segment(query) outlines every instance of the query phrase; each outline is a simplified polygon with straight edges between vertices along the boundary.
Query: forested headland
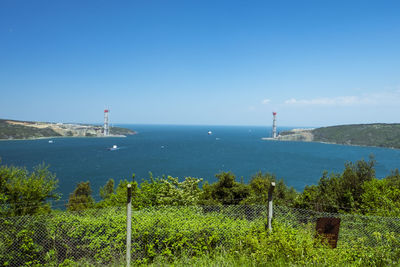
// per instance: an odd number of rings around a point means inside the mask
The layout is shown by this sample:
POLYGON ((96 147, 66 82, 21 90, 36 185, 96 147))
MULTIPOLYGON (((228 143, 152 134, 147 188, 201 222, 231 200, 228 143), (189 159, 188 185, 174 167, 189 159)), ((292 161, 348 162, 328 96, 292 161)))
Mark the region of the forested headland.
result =
POLYGON ((255 173, 247 184, 239 181, 232 172, 217 173, 217 182, 210 184, 199 178, 187 177, 181 180, 170 176, 155 177, 151 174, 138 184, 136 175, 116 183, 112 178, 99 190, 100 200, 96 201, 88 181, 80 182, 70 195, 63 211, 52 206, 53 201, 61 197, 57 192, 57 178, 45 165, 38 166, 31 173, 26 168, 1 165, 0 170, 0 181, 1 223, 0 250, 9 252, 0 257, 1 265, 18 265, 22 257, 26 265, 43 264, 65 264, 114 265, 123 264, 125 241, 127 184, 132 184, 132 204, 134 211, 133 249, 134 263, 141 264, 173 263, 178 265, 217 264, 229 264, 240 265, 247 263, 258 265, 267 263, 274 264, 365 265, 400 264, 400 173, 395 169, 383 179, 376 179, 374 159, 346 163, 342 173, 323 173, 317 185, 306 186, 303 192, 298 192, 270 173, 255 173), (340 214, 348 216, 369 216, 351 219, 351 225, 343 224, 341 245, 335 249, 330 249, 317 240, 310 220, 312 212, 323 214, 340 214), (274 194, 274 205, 284 210, 285 219, 276 219, 273 224, 273 233, 268 233, 266 226, 265 210, 268 200, 268 191, 272 181, 276 182, 274 194), (362 237, 352 234, 357 220, 362 229, 371 229, 362 237), (310 215, 300 218, 294 216, 300 211, 310 215), (371 221, 366 222, 365 218, 378 218, 371 221))
POLYGON ((400 148, 400 124, 394 124, 376 123, 374 124, 363 124, 343 125, 324 127, 313 129, 295 129, 291 131, 287 131, 281 132, 277 138, 277 140, 288 141, 307 141, 322 142, 338 144, 352 145, 371 146, 393 148, 400 148))

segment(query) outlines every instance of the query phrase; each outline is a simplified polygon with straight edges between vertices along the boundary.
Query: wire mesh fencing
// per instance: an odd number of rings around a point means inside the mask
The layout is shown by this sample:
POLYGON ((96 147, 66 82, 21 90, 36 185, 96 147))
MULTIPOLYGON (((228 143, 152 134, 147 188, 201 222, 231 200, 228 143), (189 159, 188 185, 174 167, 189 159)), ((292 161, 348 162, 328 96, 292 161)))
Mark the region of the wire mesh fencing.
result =
MULTIPOLYGON (((11 266, 33 265, 37 264, 55 266, 67 261, 96 265, 121 265, 125 264, 126 246, 126 207, 109 207, 100 209, 90 209, 77 212, 55 211, 47 215, 0 218, 0 265, 11 266)), ((160 256, 171 259, 182 256, 192 257, 218 250, 229 251, 244 247, 243 238, 251 236, 261 229, 267 230, 266 222, 268 211, 266 205, 235 205, 231 206, 161 206, 132 211, 131 260, 137 263, 147 263, 160 256)), ((377 246, 391 238, 400 240, 400 219, 369 216, 325 213, 279 206, 274 206, 274 224, 285 224, 298 229, 315 229, 315 221, 321 217, 333 217, 341 219, 338 247, 345 246, 360 242, 369 246, 377 246)))
POLYGON ((400 245, 400 218, 394 217, 366 216, 367 215, 320 212, 309 210, 299 209, 283 206, 274 205, 274 214, 275 220, 299 228, 310 227, 315 229, 315 226, 318 218, 340 218, 340 228, 338 242, 338 247, 356 244, 363 244, 367 246, 379 246, 391 239, 397 240, 400 245))
POLYGON ((115 259, 125 252, 125 248, 121 242, 126 236, 126 230, 123 225, 126 220, 125 208, 119 207, 85 210, 78 212, 70 212, 60 211, 45 215, 12 217, 6 218, 0 218, 0 265, 7 266, 15 266, 43 264, 56 266, 61 263, 68 260, 73 261, 84 259, 90 262, 101 262, 100 257, 111 259, 115 259))

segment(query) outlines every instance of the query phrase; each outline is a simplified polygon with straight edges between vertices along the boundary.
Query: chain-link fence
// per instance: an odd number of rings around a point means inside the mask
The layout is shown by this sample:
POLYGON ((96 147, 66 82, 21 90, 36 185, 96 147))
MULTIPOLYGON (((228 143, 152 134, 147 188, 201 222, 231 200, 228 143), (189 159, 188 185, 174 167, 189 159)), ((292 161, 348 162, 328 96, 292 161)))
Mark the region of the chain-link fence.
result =
MULTIPOLYGON (((0 265, 13 266, 43 264, 56 266, 69 261, 83 264, 106 265, 125 265, 126 245, 126 207, 110 207, 101 209, 91 209, 78 212, 56 211, 47 215, 0 218, 0 265)), ((132 249, 131 254, 132 262, 147 263, 160 256, 169 259, 182 256, 192 257, 219 250, 223 251, 236 250, 245 247, 244 238, 251 236, 260 229, 266 231, 267 207, 262 205, 236 205, 234 206, 155 207, 132 211, 132 249)), ((315 229, 316 218, 325 217, 341 218, 338 247, 355 242, 362 242, 369 246, 375 246, 389 236, 400 240, 400 219, 369 216, 325 213, 291 208, 283 206, 274 206, 274 223, 287 225, 296 229, 315 229)))
POLYGON ((340 228, 338 242, 339 247, 346 244, 359 243, 361 242, 368 246, 376 246, 381 244, 384 238, 389 236, 398 239, 400 242, 400 218, 392 217, 369 216, 354 214, 342 214, 336 213, 320 212, 309 210, 291 208, 283 206, 274 206, 274 216, 275 220, 286 223, 294 227, 303 228, 308 226, 314 228, 318 218, 340 218, 340 228))

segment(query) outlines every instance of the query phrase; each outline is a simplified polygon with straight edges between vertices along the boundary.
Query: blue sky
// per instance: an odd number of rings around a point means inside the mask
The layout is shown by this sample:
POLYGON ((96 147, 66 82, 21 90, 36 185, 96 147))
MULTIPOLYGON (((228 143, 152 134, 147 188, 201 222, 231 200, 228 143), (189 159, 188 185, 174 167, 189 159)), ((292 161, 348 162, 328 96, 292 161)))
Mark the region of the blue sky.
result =
POLYGON ((0 8, 0 118, 62 122, 102 122, 104 108, 111 108, 110 121, 117 123, 235 125, 271 125, 271 111, 278 111, 278 124, 286 126, 323 126, 339 124, 381 122, 400 122, 400 1, 305 0, 259 1, 212 0, 156 1, 55 1, 1 0, 0 8))

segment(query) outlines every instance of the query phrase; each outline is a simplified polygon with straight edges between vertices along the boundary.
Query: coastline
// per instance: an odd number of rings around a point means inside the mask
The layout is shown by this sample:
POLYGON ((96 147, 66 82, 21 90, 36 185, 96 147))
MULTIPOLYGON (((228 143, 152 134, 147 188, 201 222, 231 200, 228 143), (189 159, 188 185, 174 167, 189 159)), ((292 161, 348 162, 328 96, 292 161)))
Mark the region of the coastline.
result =
POLYGON ((357 147, 364 147, 379 148, 396 150, 400 150, 400 148, 392 147, 378 146, 368 145, 350 144, 337 143, 331 142, 319 141, 311 140, 313 141, 296 140, 280 139, 269 137, 264 137, 260 140, 267 141, 288 142, 292 142, 311 143, 316 143, 332 145, 348 146, 357 147))
POLYGON ((66 137, 95 137, 108 138, 125 137, 128 135, 133 135, 138 133, 133 130, 120 127, 110 127, 109 135, 104 136, 103 126, 99 125, 65 123, 38 122, 21 121, 0 119, 0 141, 23 140, 29 140, 52 139, 66 137))
MULTIPOLYGON (((111 135, 107 136, 61 136, 37 137, 32 138, 16 139, 0 139, 0 141, 19 141, 34 140, 51 139, 70 138, 125 138, 128 136, 124 135, 111 135)), ((137 134, 135 131, 135 133, 131 135, 133 135, 137 134)))

